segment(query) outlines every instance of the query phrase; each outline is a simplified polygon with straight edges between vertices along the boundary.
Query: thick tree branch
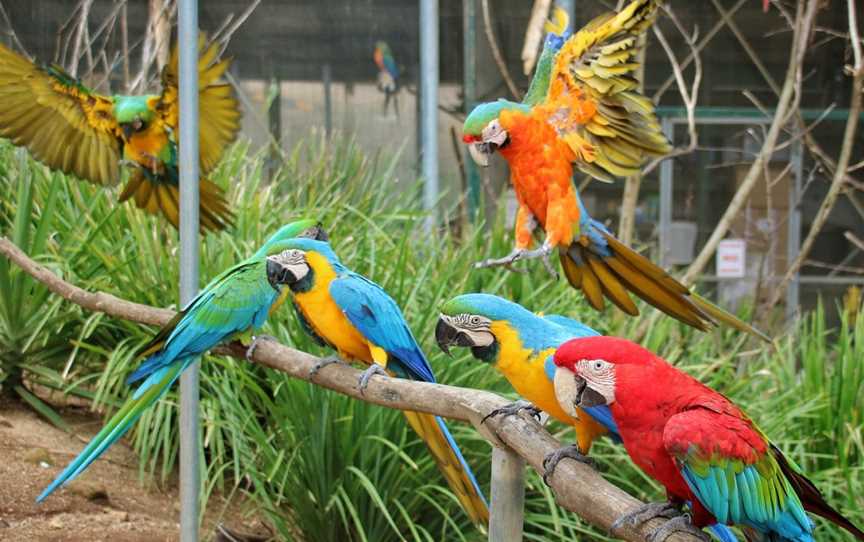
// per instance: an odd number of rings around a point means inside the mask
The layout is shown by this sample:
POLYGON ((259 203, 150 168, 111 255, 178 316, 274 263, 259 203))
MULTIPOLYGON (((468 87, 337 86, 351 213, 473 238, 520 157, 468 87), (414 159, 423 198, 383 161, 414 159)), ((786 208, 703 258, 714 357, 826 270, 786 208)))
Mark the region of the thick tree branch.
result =
MULTIPOLYGON (((359 370, 340 364, 327 366, 310 379, 309 374, 320 360, 312 355, 269 341, 264 341, 256 349, 252 361, 360 400, 392 408, 432 413, 448 418, 470 421, 484 438, 494 445, 509 447, 527 461, 537 472, 542 472, 542 462, 545 456, 560 447, 560 443, 530 417, 516 416, 490 418, 485 424, 479 423, 485 415, 506 403, 499 395, 484 391, 384 377, 374 377, 362 395, 358 389, 359 370)), ((601 475, 586 465, 572 461, 563 461, 551 478, 551 486, 560 505, 576 513, 594 526, 608 530, 615 519, 641 505, 639 501, 603 479, 601 475)), ((49 270, 31 259, 6 238, 0 238, 0 252, 31 276, 59 295, 88 310, 99 311, 118 318, 151 325, 163 325, 173 316, 173 311, 130 302, 106 293, 86 291, 65 281, 49 270)), ((663 522, 655 519, 638 529, 624 528, 615 530, 612 535, 635 542, 642 542, 650 532, 663 522)), ((245 348, 238 342, 214 348, 214 353, 245 359, 245 348)), ((697 542, 695 537, 678 533, 666 539, 670 542, 697 542)))

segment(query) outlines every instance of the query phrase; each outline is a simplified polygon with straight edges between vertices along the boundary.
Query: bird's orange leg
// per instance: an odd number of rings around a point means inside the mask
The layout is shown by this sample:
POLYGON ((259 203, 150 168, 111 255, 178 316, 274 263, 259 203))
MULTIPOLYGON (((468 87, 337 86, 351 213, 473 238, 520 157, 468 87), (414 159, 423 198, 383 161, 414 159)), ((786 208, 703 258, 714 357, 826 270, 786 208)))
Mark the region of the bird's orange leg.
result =
POLYGON ((502 258, 491 258, 476 263, 474 268, 482 268, 498 266, 504 266, 513 271, 522 272, 511 265, 520 259, 526 254, 532 252, 527 249, 531 246, 532 240, 532 235, 538 224, 536 219, 526 205, 520 202, 516 218, 515 236, 516 242, 514 249, 506 256, 502 258))

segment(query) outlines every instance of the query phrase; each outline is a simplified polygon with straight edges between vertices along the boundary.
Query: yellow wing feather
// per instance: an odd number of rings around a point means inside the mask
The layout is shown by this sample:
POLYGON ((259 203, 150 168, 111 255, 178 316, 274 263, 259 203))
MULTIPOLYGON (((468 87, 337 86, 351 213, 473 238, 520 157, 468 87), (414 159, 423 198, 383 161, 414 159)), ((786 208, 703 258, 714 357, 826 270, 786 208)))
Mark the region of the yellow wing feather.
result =
MULTIPOLYGON (((218 163, 226 147, 236 139, 240 126, 240 113, 237 101, 229 84, 216 82, 224 75, 230 64, 230 58, 217 61, 219 46, 214 42, 207 44, 205 36, 201 35, 198 42, 199 52, 198 71, 199 75, 200 139, 200 162, 202 174, 208 174, 218 163)), ((175 43, 169 62, 163 71, 162 78, 163 89, 158 110, 167 125, 176 130, 178 126, 179 106, 178 80, 179 54, 175 43)))
POLYGON ((564 113, 551 115, 549 119, 577 155, 576 165, 582 171, 600 180, 611 181, 615 178, 637 174, 646 159, 668 153, 672 148, 663 134, 650 100, 638 92, 638 83, 632 74, 638 67, 639 38, 655 20, 657 8, 657 0, 634 0, 618 13, 607 13, 596 18, 567 40, 556 56, 549 89, 544 106, 564 113))
POLYGON ((113 102, 111 98, 96 94, 83 87, 57 67, 48 70, 34 64, 0 43, 0 136, 10 139, 14 144, 27 147, 33 156, 50 167, 101 185, 115 184, 119 180, 120 130, 113 117, 113 102))

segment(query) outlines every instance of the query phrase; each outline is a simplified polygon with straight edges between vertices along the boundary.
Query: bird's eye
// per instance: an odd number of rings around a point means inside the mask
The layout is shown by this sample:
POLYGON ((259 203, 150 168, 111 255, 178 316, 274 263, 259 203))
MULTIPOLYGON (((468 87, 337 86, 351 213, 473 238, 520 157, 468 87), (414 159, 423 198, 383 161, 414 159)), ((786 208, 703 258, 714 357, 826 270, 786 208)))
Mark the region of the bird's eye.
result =
POLYGON ((480 323, 480 319, 478 316, 475 316, 471 317, 470 321, 472 324, 479 325, 480 323))
POLYGON ((598 371, 603 369, 604 366, 604 362, 600 360, 596 360, 593 365, 594 365, 594 369, 598 371))

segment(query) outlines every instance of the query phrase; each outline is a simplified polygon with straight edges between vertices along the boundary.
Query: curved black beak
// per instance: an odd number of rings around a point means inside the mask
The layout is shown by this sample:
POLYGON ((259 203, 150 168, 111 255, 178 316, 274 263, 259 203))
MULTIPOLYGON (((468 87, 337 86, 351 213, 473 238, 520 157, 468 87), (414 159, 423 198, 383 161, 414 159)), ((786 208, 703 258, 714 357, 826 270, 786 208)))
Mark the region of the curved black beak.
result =
POLYGON ((439 319, 436 325, 435 332, 436 341, 440 349, 446 354, 452 356, 449 349, 450 346, 471 347, 475 346, 469 336, 450 324, 443 315, 439 319))
POLYGON ((576 399, 573 401, 575 406, 583 408, 606 405, 606 398, 592 388, 588 386, 586 380, 576 375, 574 378, 576 382, 576 399))
POLYGON ((268 281, 274 289, 279 290, 281 285, 290 284, 297 282, 296 276, 285 266, 273 259, 269 258, 268 257, 266 265, 268 281))

